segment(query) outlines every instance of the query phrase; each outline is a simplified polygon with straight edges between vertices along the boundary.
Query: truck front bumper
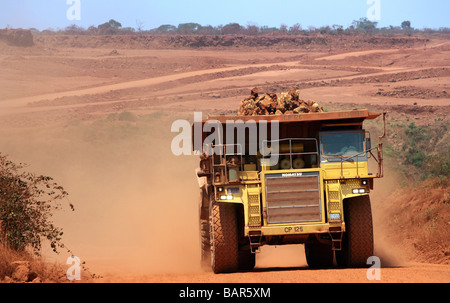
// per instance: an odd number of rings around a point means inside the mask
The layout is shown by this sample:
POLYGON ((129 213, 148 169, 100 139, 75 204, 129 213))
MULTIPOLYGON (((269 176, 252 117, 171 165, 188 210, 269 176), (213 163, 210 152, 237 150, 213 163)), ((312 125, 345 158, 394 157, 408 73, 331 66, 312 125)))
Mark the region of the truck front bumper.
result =
POLYGON ((289 224, 273 224, 266 226, 262 226, 258 228, 245 228, 245 235, 247 236, 254 232, 260 231, 262 236, 292 235, 314 234, 327 233, 332 232, 336 230, 340 230, 341 232, 345 232, 345 223, 343 222, 338 224, 334 223, 313 223, 307 224, 303 223, 301 224, 297 223, 289 224))

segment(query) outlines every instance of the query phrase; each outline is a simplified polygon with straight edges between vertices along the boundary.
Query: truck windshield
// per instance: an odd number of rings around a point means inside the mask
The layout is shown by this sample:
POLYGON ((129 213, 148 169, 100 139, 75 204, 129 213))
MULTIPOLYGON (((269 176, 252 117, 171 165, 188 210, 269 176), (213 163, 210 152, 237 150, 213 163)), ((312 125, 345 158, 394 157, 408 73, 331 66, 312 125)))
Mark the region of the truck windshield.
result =
POLYGON ((363 140, 363 133, 359 132, 353 132, 351 133, 336 133, 322 134, 321 139, 322 151, 322 155, 326 157, 350 157, 355 155, 364 151, 363 140))

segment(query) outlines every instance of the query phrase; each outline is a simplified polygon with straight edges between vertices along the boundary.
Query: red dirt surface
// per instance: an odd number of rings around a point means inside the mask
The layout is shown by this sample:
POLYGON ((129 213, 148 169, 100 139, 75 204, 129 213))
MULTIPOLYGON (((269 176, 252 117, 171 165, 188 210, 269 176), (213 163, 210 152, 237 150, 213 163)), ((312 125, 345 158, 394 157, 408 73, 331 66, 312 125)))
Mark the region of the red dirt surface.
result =
MULTIPOLYGON (((316 101, 327 110, 362 108, 389 112, 388 120, 410 119, 423 126, 437 119, 447 120, 450 110, 450 86, 449 41, 444 39, 389 37, 244 37, 221 36, 216 37, 84 36, 66 36, 40 35, 34 37, 34 47, 20 48, 0 42, 0 151, 10 156, 13 161, 29 163, 32 170, 53 176, 69 193, 77 212, 57 214, 54 219, 65 231, 65 243, 98 275, 103 276, 101 282, 368 282, 365 269, 349 269, 311 270, 307 267, 302 246, 264 247, 257 257, 257 269, 253 272, 218 275, 200 270, 197 214, 198 190, 194 172, 198 162, 196 157, 177 158, 171 154, 170 143, 175 134, 170 131, 172 122, 179 118, 192 120, 194 110, 205 114, 236 113, 241 100, 248 96, 251 88, 257 87, 263 92, 277 93, 298 87, 302 99, 316 101)), ((448 208, 436 208, 440 201, 449 201, 439 186, 410 196, 398 192, 395 171, 386 167, 386 178, 376 180, 372 200, 375 229, 375 252, 382 260, 382 282, 450 282, 450 268, 448 264, 448 246, 433 246, 434 236, 448 238, 448 226, 441 226, 442 233, 432 234, 431 225, 436 215, 448 215, 448 208), (417 229, 419 223, 429 228, 417 229)), ((64 262, 67 256, 56 257, 46 253, 47 258, 64 262)))

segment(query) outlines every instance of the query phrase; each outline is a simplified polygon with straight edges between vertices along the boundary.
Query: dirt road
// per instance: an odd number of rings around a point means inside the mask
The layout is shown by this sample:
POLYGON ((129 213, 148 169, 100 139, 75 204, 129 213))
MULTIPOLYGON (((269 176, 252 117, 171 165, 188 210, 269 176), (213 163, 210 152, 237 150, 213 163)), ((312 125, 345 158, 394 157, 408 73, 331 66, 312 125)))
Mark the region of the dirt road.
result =
MULTIPOLYGON (((316 282, 450 282, 450 268, 449 264, 411 263, 413 258, 391 259, 400 250, 384 240, 381 229, 375 239, 375 252, 381 259, 381 280, 367 280, 367 269, 344 269, 310 270, 306 265, 302 247, 263 248, 258 258, 256 271, 219 275, 200 271, 197 263, 199 255, 197 213, 198 191, 194 172, 198 159, 173 157, 170 152, 171 124, 176 118, 190 119, 194 110, 209 114, 236 112, 240 101, 256 86, 262 91, 281 92, 297 86, 303 99, 315 100, 330 110, 359 108, 363 107, 378 111, 389 111, 389 123, 430 123, 447 119, 450 109, 450 69, 447 41, 438 40, 420 48, 341 49, 269 48, 228 49, 224 48, 159 50, 142 48, 130 49, 130 43, 114 44, 114 56, 111 47, 71 47, 59 44, 43 44, 39 41, 53 41, 41 37, 34 47, 26 49, 0 45, 0 152, 11 155, 14 161, 31 163, 33 170, 55 177, 69 193, 76 210, 74 214, 63 213, 54 219, 64 228, 67 243, 101 279, 93 282, 243 283, 316 282)), ((396 179, 387 173, 385 182, 375 183, 376 190, 387 192, 396 185, 396 179)), ((383 210, 382 202, 390 198, 385 196, 373 202, 374 208, 383 210)), ((382 211, 373 216, 382 225, 386 215, 382 211)), ((86 38, 91 45, 97 37, 86 38)))
POLYGON ((212 273, 138 275, 117 274, 107 275, 97 281, 103 283, 450 283, 450 269, 448 265, 425 264, 411 264, 411 265, 381 268, 378 277, 374 269, 328 269, 312 270, 307 267, 280 267, 258 268, 251 272, 216 275, 212 273))

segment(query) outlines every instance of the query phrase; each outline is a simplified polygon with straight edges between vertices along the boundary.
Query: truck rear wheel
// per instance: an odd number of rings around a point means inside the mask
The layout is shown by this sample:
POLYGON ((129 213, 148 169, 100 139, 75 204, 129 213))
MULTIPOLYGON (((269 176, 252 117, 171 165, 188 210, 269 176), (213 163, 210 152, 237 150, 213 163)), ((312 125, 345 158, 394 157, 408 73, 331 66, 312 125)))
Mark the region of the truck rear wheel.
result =
POLYGON ((325 268, 332 267, 333 263, 333 252, 331 244, 327 245, 318 241, 315 236, 311 236, 305 244, 305 253, 308 266, 312 268, 325 268))
POLYGON ((373 229, 370 197, 367 195, 344 200, 344 216, 346 231, 344 234, 341 251, 336 251, 336 261, 339 266, 350 267, 365 267, 368 258, 373 255, 374 244, 373 243, 373 229))
POLYGON ((238 233, 235 207, 233 204, 221 203, 218 204, 214 203, 211 208, 211 213, 210 217, 211 223, 211 265, 214 273, 234 272, 238 270, 238 233))
POLYGON ((210 229, 208 220, 202 220, 201 218, 200 223, 200 232, 201 254, 201 267, 204 269, 208 268, 210 264, 211 254, 210 237, 210 233, 209 231, 210 229))
POLYGON ((200 226, 199 227, 200 235, 201 265, 202 269, 206 270, 210 268, 211 258, 210 234, 209 217, 209 212, 208 205, 209 207, 210 196, 207 191, 205 187, 200 188, 199 219, 200 226))

